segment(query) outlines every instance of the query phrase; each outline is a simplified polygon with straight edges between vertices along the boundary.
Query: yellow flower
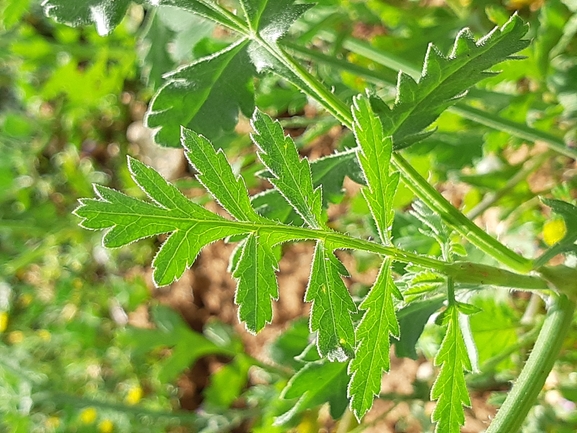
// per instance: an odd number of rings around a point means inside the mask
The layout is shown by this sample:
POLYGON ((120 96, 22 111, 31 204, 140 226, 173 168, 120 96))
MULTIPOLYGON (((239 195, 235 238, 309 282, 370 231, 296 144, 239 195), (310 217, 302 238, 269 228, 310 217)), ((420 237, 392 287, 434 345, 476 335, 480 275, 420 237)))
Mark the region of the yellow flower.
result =
POLYGON ((44 329, 42 329, 37 331, 37 334, 43 341, 48 342, 51 340, 51 334, 48 330, 44 329))
POLYGON ((103 419, 98 425, 98 429, 100 433, 109 433, 113 432, 114 428, 114 425, 112 421, 108 419, 103 419))
POLYGON ((4 312, 0 312, 0 332, 4 332, 7 328, 8 322, 9 317, 7 312, 3 311, 4 312))
POLYGON ((60 420, 59 418, 55 416, 50 416, 45 422, 46 427, 49 429, 54 429, 58 428, 60 424, 60 420))
POLYGON ((564 238, 567 231, 566 226, 564 220, 560 219, 555 219, 546 221, 543 227, 543 239, 545 243, 549 246, 551 246, 559 241, 564 238))
POLYGON ((20 296, 19 300, 19 304, 23 307, 25 307, 29 305, 32 301, 33 300, 33 296, 30 294, 24 294, 20 296))
POLYGON ((17 344, 22 342, 24 338, 24 335, 22 331, 13 331, 8 334, 8 338, 7 339, 9 343, 13 344, 17 344))
POLYGON ((88 408, 83 409, 81 413, 80 414, 80 419, 82 423, 86 424, 90 424, 94 423, 97 417, 97 413, 96 409, 92 407, 88 407, 88 408))
POLYGON ((125 400, 128 404, 133 405, 137 404, 141 399, 143 395, 143 393, 142 389, 138 386, 134 387, 129 390, 125 400))

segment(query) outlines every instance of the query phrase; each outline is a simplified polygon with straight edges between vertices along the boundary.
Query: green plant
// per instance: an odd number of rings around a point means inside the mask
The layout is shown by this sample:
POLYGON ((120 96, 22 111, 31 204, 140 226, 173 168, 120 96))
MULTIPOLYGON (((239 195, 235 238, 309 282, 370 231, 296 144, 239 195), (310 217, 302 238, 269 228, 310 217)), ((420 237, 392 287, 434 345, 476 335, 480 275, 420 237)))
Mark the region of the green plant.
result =
MULTIPOLYGON (((166 82, 151 101, 146 120, 160 145, 176 147, 182 145, 199 181, 232 218, 224 218, 195 203, 148 166, 130 157, 128 164, 133 179, 151 201, 141 200, 102 186, 96 186, 97 199, 83 199, 76 212, 87 229, 107 229, 103 245, 115 248, 149 236, 169 234, 153 261, 155 283, 162 287, 181 277, 204 246, 222 238, 240 244, 231 257, 231 272, 238 282, 236 298, 240 317, 250 332, 260 332, 272 319, 271 301, 278 297, 276 273, 283 243, 307 240, 316 242, 306 300, 312 303, 309 331, 316 332, 316 353, 309 349, 300 357, 308 362, 289 381, 282 395, 286 398, 299 398, 299 404, 277 419, 277 423, 289 422, 294 413, 328 399, 333 417, 341 416, 347 404, 360 421, 379 392, 381 375, 389 369, 390 340, 402 338, 401 310, 438 297, 447 301, 437 321, 446 327, 435 362, 440 368, 430 397, 438 402, 432 417, 438 431, 458 432, 465 421, 463 407, 470 404, 464 373, 473 370, 475 354, 466 321, 480 309, 458 296, 468 288, 488 285, 532 291, 547 299, 550 305, 530 357, 488 431, 507 432, 519 430, 552 368, 574 315, 576 269, 547 264, 555 254, 575 252, 575 206, 559 200, 544 201, 565 220, 566 233, 547 251, 535 259, 525 257, 487 233, 441 195, 400 152, 432 138, 431 125, 450 107, 456 113, 527 140, 542 139, 552 150, 574 158, 576 152, 556 136, 508 119, 492 116, 461 101, 472 86, 495 75, 493 66, 513 59, 530 44, 525 38, 528 28, 517 14, 477 41, 467 29, 459 32, 448 56, 429 44, 421 75, 416 79, 406 72, 399 73, 394 103, 389 103, 372 92, 351 98, 333 92, 294 58, 296 54, 356 72, 360 69, 325 57, 296 43, 281 41, 297 18, 311 7, 291 1, 239 0, 237 13, 215 1, 154 1, 154 6, 172 6, 196 14, 238 36, 233 42, 165 76, 166 82), (318 102, 336 120, 354 133, 355 147, 312 162, 300 158, 294 140, 285 136, 281 124, 253 106, 253 76, 270 70, 318 102), (241 177, 234 172, 222 151, 216 151, 210 140, 235 127, 239 111, 250 118, 257 155, 264 168, 261 174, 274 188, 251 198, 241 177), (364 185, 362 193, 371 218, 373 241, 330 228, 325 209, 339 195, 345 175, 364 185), (420 201, 414 204, 413 218, 436 244, 437 257, 398 247, 392 234, 396 217, 393 205, 400 178, 420 201), (342 279, 348 273, 334 251, 343 249, 367 252, 382 257, 376 282, 362 299, 353 299, 342 279), (460 256, 484 254, 482 260, 460 260, 460 256), (309 384, 305 381, 319 376, 327 379, 321 384, 309 384), (395 273, 403 276, 404 286, 392 277, 395 273), (463 240, 478 250, 463 248, 463 240), (408 264, 397 270, 393 262, 408 264)), ((100 34, 107 34, 120 22, 130 2, 89 2, 80 4, 65 0, 45 0, 46 12, 59 20, 76 24, 94 22, 100 34)), ((369 69, 359 70, 375 82, 384 80, 369 69)), ((543 60, 541 71, 550 66, 543 60)))

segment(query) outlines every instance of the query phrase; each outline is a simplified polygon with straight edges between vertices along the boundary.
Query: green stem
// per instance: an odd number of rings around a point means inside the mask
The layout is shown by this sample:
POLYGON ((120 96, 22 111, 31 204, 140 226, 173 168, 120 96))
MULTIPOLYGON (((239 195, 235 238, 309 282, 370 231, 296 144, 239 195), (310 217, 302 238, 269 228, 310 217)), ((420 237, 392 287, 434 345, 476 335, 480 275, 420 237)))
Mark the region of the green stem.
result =
POLYGON ((453 277, 449 277, 448 279, 447 277, 447 295, 448 307, 450 307, 455 306, 456 302, 455 293, 454 281, 453 277))
POLYGON ((460 283, 486 284, 498 286, 529 290, 549 290, 550 286, 546 279, 531 275, 518 274, 496 267, 468 262, 458 262, 450 263, 426 256, 411 253, 393 246, 387 246, 371 241, 352 237, 348 235, 324 229, 313 229, 277 223, 255 223, 232 221, 228 220, 220 222, 223 226, 233 227, 242 231, 277 236, 282 233, 279 239, 285 242, 293 240, 318 240, 326 242, 332 249, 349 249, 365 251, 389 257, 396 261, 414 264, 434 270, 453 278, 455 282, 460 283))
POLYGON ((345 126, 350 129, 352 129, 353 120, 349 110, 349 107, 345 104, 331 92, 301 65, 290 56, 279 46, 272 46, 268 44, 263 40, 258 40, 262 45, 266 47, 270 54, 285 65, 305 86, 303 90, 317 101, 345 126))
POLYGON ((563 295, 554 298, 531 354, 520 375, 486 433, 514 433, 518 431, 542 389, 546 379, 552 369, 561 349, 563 341, 570 327, 575 309, 575 304, 563 295))
POLYGON ((527 126, 486 112, 472 107, 462 103, 458 103, 448 109, 448 110, 463 117, 494 129, 508 133, 514 136, 531 142, 540 141, 546 143, 549 149, 571 158, 577 159, 577 150, 568 147, 563 140, 545 132, 534 129, 527 126))
MULTIPOLYGON (((461 101, 446 109, 460 116, 491 128, 508 133, 516 137, 533 142, 542 141, 553 151, 577 160, 577 150, 568 147, 562 139, 546 132, 535 129, 523 124, 506 119, 469 106, 461 101)), ((396 71, 401 70, 418 80, 421 71, 402 59, 377 49, 365 42, 350 38, 344 38, 343 47, 352 52, 363 56, 381 65, 396 71)), ((294 44, 286 43, 299 56, 332 66, 364 78, 376 84, 395 87, 396 83, 382 78, 383 74, 340 60, 336 59, 303 47, 299 47, 294 44)), ((335 39, 328 30, 317 35, 322 39, 331 42, 335 39)))
POLYGON ((398 153, 393 153, 392 161, 395 167, 400 171, 407 186, 431 209, 441 216, 445 222, 480 249, 511 269, 525 273, 532 269, 532 261, 521 256, 504 245, 484 231, 452 205, 430 184, 398 153))
MULTIPOLYGON (((440 215, 446 222, 474 245, 506 266, 519 272, 528 272, 533 268, 532 261, 522 257, 485 232, 453 206, 410 165, 399 153, 395 151, 392 158, 393 165, 399 170, 407 186, 429 207, 440 215)), ((290 67, 291 71, 301 80, 307 83, 307 87, 302 89, 310 96, 316 99, 347 128, 352 129, 353 120, 352 115, 343 103, 334 94, 330 92, 313 76, 306 71, 283 50, 277 51, 273 47, 269 47, 271 53, 280 61, 290 67)))
POLYGON ((490 193, 485 196, 482 201, 475 206, 472 210, 467 213, 467 217, 473 220, 479 216, 513 190, 518 184, 526 179, 529 174, 541 167, 546 160, 551 157, 550 151, 544 153, 531 159, 513 176, 507 182, 504 187, 494 193, 490 193))

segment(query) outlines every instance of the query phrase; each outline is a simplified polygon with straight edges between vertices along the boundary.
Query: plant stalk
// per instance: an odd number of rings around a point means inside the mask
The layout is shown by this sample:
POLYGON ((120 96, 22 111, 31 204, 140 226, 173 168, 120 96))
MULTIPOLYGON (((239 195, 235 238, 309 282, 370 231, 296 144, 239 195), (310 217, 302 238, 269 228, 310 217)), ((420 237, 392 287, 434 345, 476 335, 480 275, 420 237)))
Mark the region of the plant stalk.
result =
POLYGON ((452 205, 430 184, 397 152, 392 155, 392 163, 402 174, 406 185, 432 210, 439 214, 446 223, 477 247, 511 269, 524 273, 529 272, 533 266, 532 261, 521 256, 504 245, 483 230, 452 205))
POLYGON ((333 249, 349 249, 365 251, 389 257, 396 261, 415 264, 426 268, 433 269, 448 276, 453 278, 456 283, 483 284, 527 290, 535 290, 546 291, 550 290, 549 282, 544 278, 534 275, 524 275, 487 265, 468 262, 458 262, 450 263, 430 257, 413 253, 391 246, 387 246, 371 241, 357 238, 330 230, 299 227, 277 223, 255 223, 232 221, 221 221, 222 225, 239 228, 247 233, 255 233, 271 235, 283 234, 279 237, 279 242, 287 242, 293 240, 317 240, 326 242, 333 249))
MULTIPOLYGON (((577 160, 577 150, 569 147, 562 139, 546 132, 535 129, 523 124, 474 108, 462 102, 456 104, 446 109, 465 118, 500 131, 507 132, 513 136, 533 142, 538 140, 546 143, 550 150, 577 160)), ((422 72, 413 65, 403 59, 373 47, 368 43, 348 36, 342 43, 343 48, 349 51, 362 56, 390 69, 397 71, 401 70, 417 80, 422 72)), ((358 65, 351 65, 355 67, 350 72, 364 76, 371 81, 390 86, 395 86, 395 84, 378 77, 374 71, 369 71, 359 74, 358 65)), ((316 36, 328 42, 335 42, 336 36, 332 32, 326 30, 319 32, 316 36)), ((306 48, 299 47, 296 51, 307 58, 313 55, 306 48)), ((333 63, 319 56, 315 56, 315 60, 325 63, 333 63)), ((347 70, 346 62, 340 61, 340 68, 347 70)), ((291 50, 295 47, 290 44, 291 50)))
MULTIPOLYGON (((521 256, 508 248, 479 227, 453 206, 410 165, 398 152, 393 152, 392 163, 400 172, 407 186, 429 207, 440 215, 446 223, 452 227, 479 249, 513 270, 524 273, 529 272, 533 267, 532 261, 521 256)), ((306 71, 285 51, 281 49, 275 50, 274 47, 269 47, 270 53, 285 65, 301 80, 307 85, 303 88, 301 83, 301 89, 318 101, 347 128, 352 129, 353 121, 352 115, 345 107, 343 102, 325 88, 316 78, 306 71)))
POLYGON ((563 295, 558 296, 554 295, 552 302, 534 347, 521 373, 486 433, 515 433, 520 429, 528 413, 542 389, 547 377, 552 369, 561 349, 562 344, 570 327, 575 309, 575 303, 563 295))

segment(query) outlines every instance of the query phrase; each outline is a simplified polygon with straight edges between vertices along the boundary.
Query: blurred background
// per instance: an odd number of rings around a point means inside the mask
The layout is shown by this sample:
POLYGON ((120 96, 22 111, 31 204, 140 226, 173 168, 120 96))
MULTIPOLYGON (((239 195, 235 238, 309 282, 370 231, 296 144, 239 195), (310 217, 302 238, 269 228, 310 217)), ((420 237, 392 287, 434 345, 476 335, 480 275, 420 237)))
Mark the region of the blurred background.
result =
MULTIPOLYGON (((45 17, 39 0, 2 0, 0 6, 0 432, 100 432, 333 431, 338 427, 322 407, 295 412, 286 425, 273 426, 274 417, 287 412, 296 402, 279 400, 280 391, 298 366, 293 359, 308 345, 307 307, 302 301, 310 264, 311 245, 296 245, 285 252, 280 271, 281 300, 275 308, 275 322, 257 337, 247 334, 238 322, 233 300, 235 284, 225 270, 233 247, 219 242, 207 248, 189 273, 169 288, 153 289, 150 263, 161 239, 148 239, 114 251, 101 247, 101 234, 82 229, 73 213, 80 197, 93 197, 93 182, 137 194, 125 163, 128 154, 150 164, 200 202, 209 203, 186 166, 181 150, 156 148, 142 121, 148 102, 163 82, 162 74, 222 47, 223 35, 209 23, 166 6, 153 13, 134 3, 123 21, 108 37, 100 37, 93 26, 70 28, 45 17)), ((530 36, 538 42, 525 51, 526 61, 505 63, 502 75, 483 83, 471 103, 477 107, 564 137, 574 137, 577 106, 577 3, 573 1, 376 1, 323 0, 295 26, 293 40, 336 59, 364 66, 393 85, 396 72, 350 49, 343 41, 350 36, 420 66, 429 40, 447 52, 457 31, 468 25, 477 36, 506 21, 516 9, 532 25, 530 36), (313 38, 319 28, 332 31, 333 38, 313 38)), ((438 121, 438 134, 410 150, 409 159, 463 209, 476 212, 491 231, 531 257, 554 240, 563 224, 542 229, 548 219, 555 222, 539 203, 537 195, 546 193, 569 201, 576 198, 575 162, 546 149, 446 113, 438 121), (476 208, 487 195, 507 188, 507 199, 476 208), (517 183, 509 182, 519 172, 517 183)), ((471 380, 474 402, 464 431, 479 432, 495 410, 490 398, 497 402, 522 365, 522 357, 536 337, 533 329, 543 305, 527 316, 529 297, 488 296, 483 302, 487 312, 472 321, 482 359, 493 363, 471 380)), ((434 373, 429 361, 442 337, 434 327, 426 329, 417 349, 392 360, 397 375, 374 413, 366 431, 420 432, 432 429, 426 402, 434 373)), ((256 105, 279 118, 307 157, 314 158, 354 145, 351 136, 289 84, 271 76, 255 80, 256 105)), ((575 432, 577 391, 575 336, 573 332, 545 398, 531 414, 530 431, 575 432)), ((253 193, 263 188, 247 134, 248 122, 242 117, 235 131, 215 137, 216 145, 227 150, 253 193)), ((344 200, 328 211, 337 228, 365 237, 370 230, 357 223, 366 219, 367 210, 351 181, 344 200)), ((319 63, 316 72, 345 99, 375 84, 375 80, 319 63)), ((353 276, 349 283, 354 293, 362 293, 371 283, 377 262, 369 257, 353 254, 342 257, 353 276)), ((433 242, 419 236, 415 221, 399 216, 395 237, 400 246, 429 254, 433 242)), ((414 197, 404 188, 397 197, 397 208, 406 207, 414 197)), ((380 83, 380 93, 394 97, 394 86, 380 83)))

